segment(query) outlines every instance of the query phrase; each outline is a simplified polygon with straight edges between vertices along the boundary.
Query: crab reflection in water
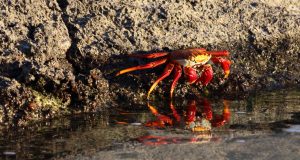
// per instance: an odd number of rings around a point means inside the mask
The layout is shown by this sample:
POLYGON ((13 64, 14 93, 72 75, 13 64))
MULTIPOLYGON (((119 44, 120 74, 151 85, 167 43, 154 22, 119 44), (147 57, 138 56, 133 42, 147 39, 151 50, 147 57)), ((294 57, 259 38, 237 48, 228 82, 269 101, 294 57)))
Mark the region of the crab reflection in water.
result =
POLYGON ((186 109, 180 117, 171 100, 169 105, 172 112, 173 118, 166 115, 160 114, 156 108, 148 103, 148 107, 152 113, 156 117, 156 121, 150 121, 144 124, 144 125, 148 127, 159 128, 165 128, 168 126, 179 127, 184 126, 184 129, 189 130, 195 133, 193 136, 188 138, 184 137, 174 137, 162 136, 150 135, 139 137, 138 141, 147 145, 155 145, 175 143, 183 143, 187 142, 196 143, 203 143, 211 141, 216 141, 219 139, 212 136, 211 131, 213 127, 221 127, 229 121, 230 117, 229 103, 227 100, 223 100, 223 112, 221 115, 213 114, 211 105, 209 101, 205 98, 200 98, 196 99, 192 99, 188 101, 188 104, 186 109))

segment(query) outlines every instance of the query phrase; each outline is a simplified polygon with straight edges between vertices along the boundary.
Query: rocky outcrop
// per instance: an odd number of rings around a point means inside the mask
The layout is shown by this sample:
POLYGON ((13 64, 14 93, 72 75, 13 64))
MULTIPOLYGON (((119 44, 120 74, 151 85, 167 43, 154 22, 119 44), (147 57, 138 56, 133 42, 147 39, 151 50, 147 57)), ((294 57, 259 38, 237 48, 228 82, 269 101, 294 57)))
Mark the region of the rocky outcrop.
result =
MULTIPOLYGON (((95 111, 107 106, 117 103, 135 104, 144 102, 146 90, 163 68, 159 67, 150 71, 142 71, 117 77, 113 75, 121 69, 147 62, 143 60, 130 59, 125 55, 133 53, 147 53, 157 51, 166 51, 194 47, 202 47, 211 50, 229 50, 231 54, 230 58, 233 62, 229 79, 221 82, 220 66, 213 66, 216 72, 214 81, 208 88, 211 95, 219 94, 236 96, 242 93, 260 89, 266 89, 290 86, 299 86, 300 68, 300 35, 299 31, 300 21, 300 4, 297 0, 279 1, 264 0, 250 1, 246 0, 233 2, 212 0, 202 1, 193 0, 185 1, 169 0, 165 1, 139 0, 114 1, 70 0, 46 0, 22 1, 6 0, 0 2, 0 75, 1 99, 0 110, 1 124, 6 123, 8 117, 13 117, 19 110, 33 103, 37 109, 34 117, 43 117, 43 108, 51 102, 40 103, 38 98, 55 102, 49 106, 59 106, 68 113, 87 111, 95 111)), ((193 88, 201 92, 202 88, 190 87, 182 80, 175 91, 176 96, 184 96, 193 88)), ((168 96, 169 84, 167 80, 154 91, 161 96, 168 96)), ((55 107, 49 107, 49 113, 56 113, 55 107)), ((24 113, 23 120, 32 119, 24 113)))

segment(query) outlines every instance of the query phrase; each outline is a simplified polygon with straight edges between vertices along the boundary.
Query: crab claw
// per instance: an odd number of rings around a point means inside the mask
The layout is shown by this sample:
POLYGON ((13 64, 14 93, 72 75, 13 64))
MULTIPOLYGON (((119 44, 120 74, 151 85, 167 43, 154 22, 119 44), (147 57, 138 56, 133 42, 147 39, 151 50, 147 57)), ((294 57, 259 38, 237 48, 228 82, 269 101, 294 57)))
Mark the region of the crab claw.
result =
POLYGON ((213 72, 212 68, 210 64, 205 65, 203 67, 203 71, 201 75, 197 80, 195 83, 201 82, 202 85, 205 86, 212 80, 213 76, 213 72))
POLYGON ((186 77, 187 78, 189 83, 192 84, 198 79, 198 77, 197 73, 195 69, 191 67, 184 67, 184 73, 186 77))
POLYGON ((228 78, 230 72, 230 68, 231 62, 230 60, 219 57, 215 57, 210 59, 213 61, 211 62, 216 63, 220 63, 225 75, 224 78, 228 78))

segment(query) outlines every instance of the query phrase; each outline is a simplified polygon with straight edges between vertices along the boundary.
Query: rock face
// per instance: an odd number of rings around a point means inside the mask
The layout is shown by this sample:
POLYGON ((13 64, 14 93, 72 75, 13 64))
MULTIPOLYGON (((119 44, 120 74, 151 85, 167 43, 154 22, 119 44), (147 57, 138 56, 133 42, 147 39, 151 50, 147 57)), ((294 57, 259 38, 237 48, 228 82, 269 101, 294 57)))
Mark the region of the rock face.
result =
MULTIPOLYGON (((25 1, 5 0, 0 2, 0 84, 1 90, 0 119, 1 125, 8 121, 3 117, 15 116, 18 110, 34 103, 36 108, 34 117, 50 117, 41 113, 48 102, 39 103, 39 97, 48 97, 42 99, 51 101, 67 112, 95 111, 116 102, 131 103, 142 103, 145 99, 145 94, 150 85, 161 72, 164 67, 159 67, 150 71, 142 71, 116 77, 114 75, 118 70, 147 62, 143 60, 130 59, 125 55, 133 53, 147 53, 157 51, 166 51, 194 47, 202 47, 211 50, 228 50, 232 53, 229 58, 233 61, 230 78, 224 83, 221 79, 220 66, 213 66, 216 72, 214 80, 208 88, 212 94, 235 95, 257 89, 265 89, 289 86, 299 86, 300 68, 300 2, 296 0, 282 1, 260 0, 254 1, 246 0, 242 1, 194 0, 185 1, 169 0, 156 1, 148 0, 117 0, 111 1, 73 0, 41 0, 25 1)), ((184 96, 191 88, 182 79, 175 91, 177 96, 184 96)), ((167 79, 154 91, 160 96, 168 96, 169 83, 167 79)), ((49 113, 62 113, 53 108, 49 107, 49 113)), ((25 113, 22 119, 33 119, 25 113)))

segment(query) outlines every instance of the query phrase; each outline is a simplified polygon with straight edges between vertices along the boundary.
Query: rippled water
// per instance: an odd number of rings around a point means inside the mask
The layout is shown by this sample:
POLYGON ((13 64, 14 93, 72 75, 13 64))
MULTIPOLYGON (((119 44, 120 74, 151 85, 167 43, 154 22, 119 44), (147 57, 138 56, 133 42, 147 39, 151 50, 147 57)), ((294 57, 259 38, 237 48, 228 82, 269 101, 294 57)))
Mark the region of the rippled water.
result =
POLYGON ((5 159, 47 159, 71 155, 97 152, 103 150, 114 150, 120 144, 131 142, 143 145, 160 145, 190 143, 211 143, 223 141, 233 141, 237 143, 245 143, 243 136, 247 135, 276 134, 284 133, 289 134, 299 134, 300 130, 300 89, 294 89, 292 90, 282 90, 274 92, 262 92, 243 100, 235 100, 227 101, 197 97, 181 102, 176 102, 172 105, 168 102, 155 102, 146 106, 142 106, 143 110, 131 112, 133 111, 116 110, 99 113, 76 115, 37 123, 30 125, 25 128, 10 129, 1 133, 0 144, 0 158, 5 159), (191 129, 198 130, 202 130, 202 132, 192 132, 191 129), (195 114, 194 118, 196 121, 188 120, 193 118, 192 114, 195 114), (195 129, 197 125, 202 126, 195 129))

